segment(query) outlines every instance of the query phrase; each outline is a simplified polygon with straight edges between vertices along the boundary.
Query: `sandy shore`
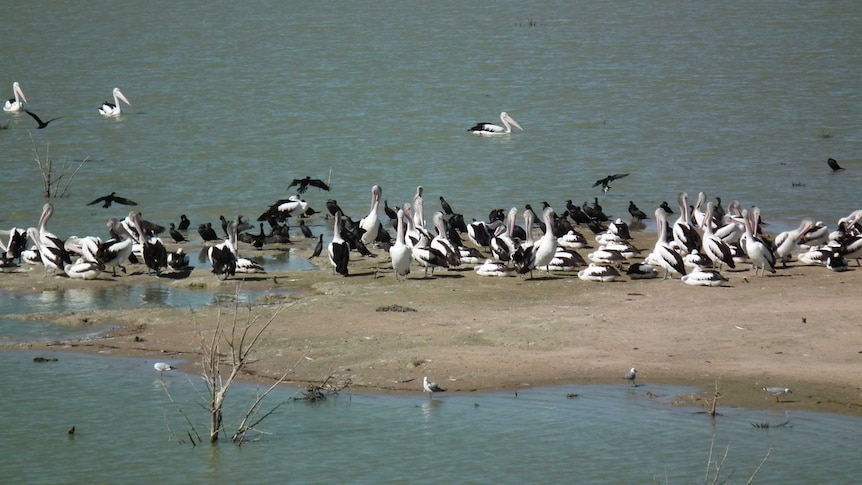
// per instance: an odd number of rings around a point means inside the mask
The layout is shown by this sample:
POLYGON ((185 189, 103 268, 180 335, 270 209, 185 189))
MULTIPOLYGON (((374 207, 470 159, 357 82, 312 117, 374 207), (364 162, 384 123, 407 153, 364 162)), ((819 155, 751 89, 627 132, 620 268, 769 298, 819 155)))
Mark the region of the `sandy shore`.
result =
MULTIPOLYGON (((379 250, 376 257, 351 256, 351 277, 334 276, 325 257, 315 260, 321 270, 270 273, 220 281, 205 267, 197 267, 187 278, 160 278, 168 286, 201 291, 241 288, 271 292, 266 305, 240 306, 240 318, 269 318, 280 308, 256 353, 249 377, 266 380, 287 372, 292 383, 322 382, 328 375, 350 380, 355 391, 419 392, 425 374, 451 391, 499 390, 558 384, 627 383, 622 377, 631 366, 638 369, 638 382, 648 392, 650 383, 670 383, 696 386, 704 392, 677 398, 680 402, 701 405, 717 385, 722 395, 718 406, 736 406, 827 411, 862 415, 862 386, 858 377, 862 362, 862 323, 859 300, 862 270, 834 273, 823 267, 804 267, 794 263, 772 275, 755 278, 747 263, 728 273, 728 285, 716 288, 687 286, 678 280, 630 280, 624 277, 613 283, 583 282, 573 273, 536 273, 535 277, 479 277, 472 270, 438 271, 426 280, 415 266, 408 282, 395 282, 387 253, 379 250), (776 385, 793 389, 779 402, 760 388, 776 385)), ((70 325, 113 325, 116 329, 95 340, 4 347, 95 352, 104 354, 186 360, 183 369, 195 373, 200 345, 195 328, 213 329, 220 314, 223 321, 233 320, 233 304, 195 309, 173 308, 20 316, 51 320, 70 325)), ((86 282, 45 276, 39 267, 30 272, 0 275, 0 288, 9 291, 41 291, 83 286, 150 283, 157 279, 132 266, 129 274, 86 282)), ((654 242, 654 234, 635 234, 635 246, 649 250, 654 242)), ((307 257, 299 245, 295 257, 307 257)))

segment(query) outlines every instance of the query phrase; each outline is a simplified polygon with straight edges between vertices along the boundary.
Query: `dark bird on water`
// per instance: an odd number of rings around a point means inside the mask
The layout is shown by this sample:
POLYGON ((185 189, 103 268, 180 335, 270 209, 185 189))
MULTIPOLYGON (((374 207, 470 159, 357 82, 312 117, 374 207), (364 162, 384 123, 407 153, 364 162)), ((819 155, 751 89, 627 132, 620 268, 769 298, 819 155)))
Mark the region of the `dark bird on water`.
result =
POLYGON ((38 124, 37 130, 38 129, 43 129, 48 126, 48 124, 55 120, 62 118, 60 117, 54 118, 47 121, 42 121, 40 117, 33 113, 28 110, 23 110, 34 119, 38 124))
POLYGON ((630 174, 626 173, 624 174, 619 174, 609 175, 602 179, 597 180, 592 187, 596 187, 601 185, 601 189, 604 194, 610 189, 609 183, 615 180, 628 176, 630 174))
POLYGON ((190 221, 184 213, 180 217, 180 221, 178 227, 179 230, 184 231, 188 229, 190 225, 190 221))
POLYGON ((844 168, 839 165, 837 161, 833 158, 828 158, 827 162, 832 171, 837 171, 844 170, 844 168))
POLYGON ((129 199, 120 196, 116 196, 116 192, 113 192, 108 195, 98 198, 87 204, 88 206, 97 204, 101 202, 103 208, 109 208, 112 203, 116 203, 124 205, 133 206, 138 205, 137 203, 129 199))
POLYGON ((291 187, 298 186, 297 191, 300 194, 305 193, 309 186, 312 186, 327 191, 331 190, 327 183, 319 179, 313 179, 308 176, 304 178, 300 179, 295 179, 287 186, 288 191, 291 187))

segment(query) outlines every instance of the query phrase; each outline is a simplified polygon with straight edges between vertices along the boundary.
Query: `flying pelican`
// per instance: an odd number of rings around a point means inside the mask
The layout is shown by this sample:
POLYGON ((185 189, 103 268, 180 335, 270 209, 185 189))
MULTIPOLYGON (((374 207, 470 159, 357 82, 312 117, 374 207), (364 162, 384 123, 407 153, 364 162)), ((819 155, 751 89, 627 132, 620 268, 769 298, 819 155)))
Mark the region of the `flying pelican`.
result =
POLYGON ((404 212, 400 208, 397 213, 397 231, 396 242, 390 247, 389 251, 393 268, 395 272, 396 281, 402 277, 406 280, 409 273, 412 256, 411 248, 405 244, 405 231, 404 212))
POLYGON ((4 111, 11 112, 16 112, 20 110, 27 101, 22 90, 21 89, 19 84, 17 81, 13 83, 13 92, 14 98, 11 98, 5 102, 4 111))
POLYGON ((494 124, 485 122, 481 122, 472 127, 467 131, 478 136, 497 136, 510 134, 512 131, 510 126, 514 126, 523 131, 523 128, 505 112, 501 112, 500 119, 504 126, 505 127, 494 124))
POLYGON ((423 380, 423 388, 424 392, 428 392, 430 397, 434 393, 441 392, 445 392, 446 390, 440 387, 436 382, 429 382, 426 375, 423 380))
POLYGON ((115 117, 121 114, 120 100, 124 102, 129 106, 131 106, 130 102, 128 101, 119 88, 115 87, 112 92, 114 100, 113 104, 107 101, 102 104, 98 111, 102 116, 115 117))

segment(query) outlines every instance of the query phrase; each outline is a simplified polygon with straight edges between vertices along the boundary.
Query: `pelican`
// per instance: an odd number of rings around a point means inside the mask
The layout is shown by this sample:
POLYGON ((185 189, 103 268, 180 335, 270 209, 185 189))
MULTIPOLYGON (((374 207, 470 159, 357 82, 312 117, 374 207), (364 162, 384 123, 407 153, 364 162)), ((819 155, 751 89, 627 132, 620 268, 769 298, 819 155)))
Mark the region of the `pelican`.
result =
POLYGON ((87 261, 83 258, 78 258, 75 263, 65 266, 64 270, 69 278, 74 279, 92 280, 97 278, 105 268, 103 264, 99 262, 87 261))
POLYGON ((144 229, 144 227, 140 212, 131 211, 128 218, 136 230, 141 248, 144 263, 148 270, 152 270, 158 277, 162 268, 168 267, 167 258, 167 251, 160 238, 154 235, 150 236, 144 229))
POLYGON ((380 223, 379 224, 378 212, 379 200, 382 193, 382 190, 379 185, 374 185, 371 189, 372 196, 370 210, 367 216, 363 217, 359 222, 359 227, 364 230, 363 234, 359 238, 366 246, 372 244, 376 239, 378 235, 380 223))
POLYGON ((506 263, 498 261, 494 261, 490 259, 486 259, 485 262, 474 267, 474 272, 480 276, 497 276, 501 277, 508 276, 509 274, 506 263))
POLYGON ((340 211, 335 214, 334 223, 333 237, 328 247, 329 260, 336 272, 344 276, 349 275, 348 265, 350 248, 347 242, 343 238, 341 234, 341 224, 342 214, 340 211))
POLYGON ((591 262, 588 267, 578 272, 578 278, 585 281, 610 282, 620 275, 618 271, 613 266, 599 265, 591 262))
POLYGON ((715 214, 715 205, 711 201, 707 203, 706 213, 700 224, 703 230, 703 235, 701 240, 703 253, 710 258, 714 267, 721 269, 723 264, 727 265, 731 268, 735 268, 732 252, 729 244, 715 234, 712 227, 712 220, 715 214))
POLYGON ((467 131, 478 136, 494 136, 507 135, 512 132, 511 125, 523 131, 523 128, 505 112, 501 112, 500 119, 504 126, 500 126, 495 124, 485 122, 481 122, 472 127, 467 131))
POLYGON ((682 276, 681 280, 686 284, 696 286, 709 286, 713 287, 720 286, 728 280, 716 270, 707 270, 703 269, 699 266, 695 266, 688 274, 682 276))
POLYGON ((639 279, 650 279, 658 277, 658 272, 655 268, 648 264, 644 263, 638 263, 636 264, 631 264, 627 270, 627 274, 631 280, 639 279))
POLYGON ((658 233, 657 241, 653 251, 649 257, 650 261, 666 269, 664 279, 668 277, 668 273, 672 271, 681 275, 685 275, 686 271, 683 260, 680 254, 671 248, 667 241, 666 234, 667 230, 666 217, 665 211, 659 207, 655 212, 655 216, 658 233))
POLYGON ((743 209, 743 217, 745 224, 745 251, 755 271, 756 277, 759 270, 762 278, 766 269, 775 274, 775 257, 771 249, 760 238, 754 235, 759 222, 759 208, 755 207, 751 210, 750 219, 747 211, 743 209))
POLYGON ((112 92, 114 100, 114 103, 104 102, 98 110, 101 115, 109 117, 115 117, 121 115, 121 110, 120 101, 125 102, 128 106, 132 106, 126 98, 120 90, 121 89, 115 87, 112 92))
POLYGON ((16 112, 20 110, 27 101, 22 90, 21 89, 19 84, 17 81, 13 83, 13 92, 14 98, 11 98, 5 102, 4 111, 11 112, 16 112))
POLYGON ((396 282, 401 276, 405 281, 409 273, 412 256, 412 251, 405 243, 405 233, 404 212, 400 208, 397 213, 397 231, 396 242, 390 247, 389 251, 393 268, 395 271, 396 282))

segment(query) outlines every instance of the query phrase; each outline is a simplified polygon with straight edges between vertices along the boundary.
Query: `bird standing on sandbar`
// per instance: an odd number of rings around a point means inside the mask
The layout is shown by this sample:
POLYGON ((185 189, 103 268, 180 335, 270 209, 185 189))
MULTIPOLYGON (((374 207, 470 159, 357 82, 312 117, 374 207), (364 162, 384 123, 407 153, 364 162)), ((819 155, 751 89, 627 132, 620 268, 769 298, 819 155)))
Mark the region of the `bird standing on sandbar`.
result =
POLYGON ((792 393, 792 392, 789 388, 775 387, 763 387, 762 390, 767 392, 771 394, 776 398, 776 402, 781 402, 779 399, 780 396, 792 393))
POLYGON ((637 373, 636 369, 633 367, 625 374, 624 378, 629 381, 631 381, 634 387, 637 387, 636 381, 637 373))

